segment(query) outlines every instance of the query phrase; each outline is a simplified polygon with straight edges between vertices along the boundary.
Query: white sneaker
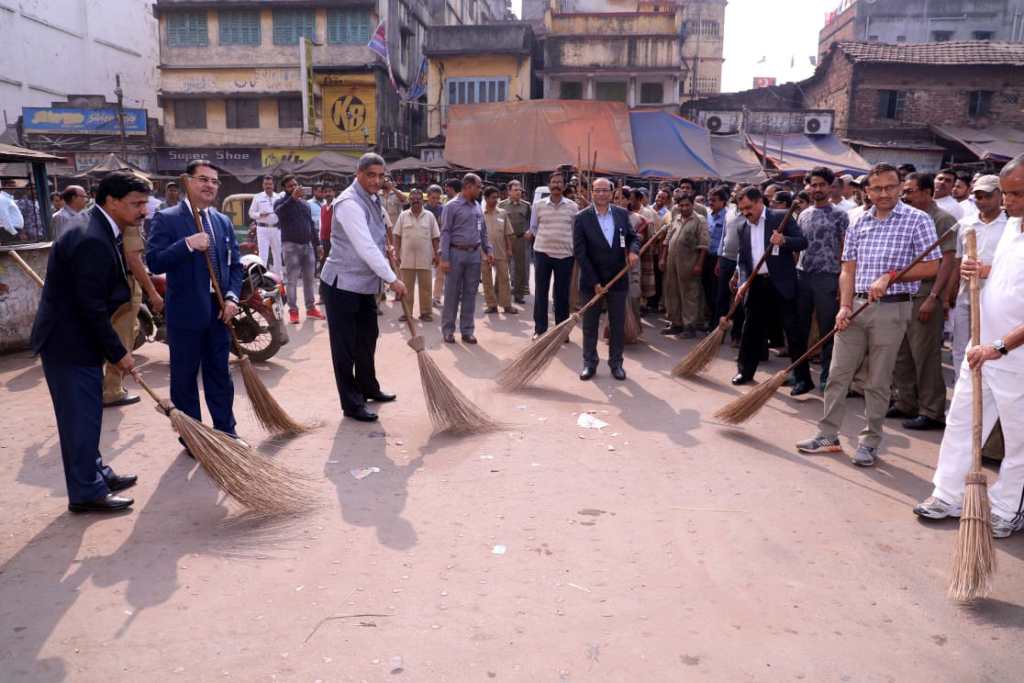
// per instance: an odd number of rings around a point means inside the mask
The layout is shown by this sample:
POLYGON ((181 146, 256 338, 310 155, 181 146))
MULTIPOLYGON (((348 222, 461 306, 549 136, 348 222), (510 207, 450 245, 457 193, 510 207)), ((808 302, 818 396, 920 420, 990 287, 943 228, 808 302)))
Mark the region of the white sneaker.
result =
POLYGON ((913 512, 920 517, 937 520, 952 517, 960 517, 962 510, 961 506, 954 505, 934 496, 931 496, 913 508, 913 512))
POLYGON ((992 526, 992 534, 994 538, 1006 538, 1024 528, 1024 516, 1017 521, 1009 520, 993 513, 991 516, 992 526))

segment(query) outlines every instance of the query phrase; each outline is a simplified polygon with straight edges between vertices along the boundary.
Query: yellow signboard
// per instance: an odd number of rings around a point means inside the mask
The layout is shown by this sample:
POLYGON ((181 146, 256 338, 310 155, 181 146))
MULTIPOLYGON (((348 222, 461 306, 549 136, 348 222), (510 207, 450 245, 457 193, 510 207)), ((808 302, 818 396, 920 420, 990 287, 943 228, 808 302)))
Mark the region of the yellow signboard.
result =
POLYGON ((375 97, 376 89, 373 84, 363 83, 354 83, 339 85, 326 85, 322 86, 323 104, 323 143, 330 144, 371 145, 376 143, 377 114, 375 97))
POLYGON ((320 154, 322 150, 303 148, 263 148, 261 152, 261 163, 263 167, 272 166, 285 161, 290 162, 304 162, 315 158, 320 154))

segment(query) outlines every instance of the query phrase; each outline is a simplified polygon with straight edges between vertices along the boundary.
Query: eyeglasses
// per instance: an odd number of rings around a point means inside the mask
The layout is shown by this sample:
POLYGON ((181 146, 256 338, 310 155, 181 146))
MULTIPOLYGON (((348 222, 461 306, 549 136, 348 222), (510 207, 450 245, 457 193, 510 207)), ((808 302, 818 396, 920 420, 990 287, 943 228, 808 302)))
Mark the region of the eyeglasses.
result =
POLYGON ((206 176, 189 176, 194 180, 202 184, 206 184, 211 185, 215 187, 220 187, 221 183, 218 178, 213 178, 206 176))
POLYGON ((867 190, 871 193, 876 194, 894 194, 899 193, 901 189, 901 185, 872 186, 869 185, 867 190))

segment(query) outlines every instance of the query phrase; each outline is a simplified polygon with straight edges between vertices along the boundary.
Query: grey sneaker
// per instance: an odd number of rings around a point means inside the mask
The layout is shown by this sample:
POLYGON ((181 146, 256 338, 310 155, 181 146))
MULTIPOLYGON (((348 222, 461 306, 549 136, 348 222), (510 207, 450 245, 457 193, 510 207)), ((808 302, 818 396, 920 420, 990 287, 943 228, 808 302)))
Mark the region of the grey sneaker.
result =
POLYGON ((1006 538, 1024 528, 1024 517, 1017 521, 1009 520, 993 513, 991 516, 992 528, 992 534, 994 538, 1006 538))
POLYGON ((863 445, 859 445, 855 453, 851 458, 851 463, 860 467, 870 467, 875 465, 877 458, 877 449, 863 445))
POLYGON ((920 517, 937 520, 952 517, 960 517, 962 510, 960 506, 952 504, 934 496, 931 496, 914 507, 913 512, 920 517))
POLYGON ((838 437, 815 437, 795 444, 799 452, 807 454, 817 454, 843 452, 838 437))

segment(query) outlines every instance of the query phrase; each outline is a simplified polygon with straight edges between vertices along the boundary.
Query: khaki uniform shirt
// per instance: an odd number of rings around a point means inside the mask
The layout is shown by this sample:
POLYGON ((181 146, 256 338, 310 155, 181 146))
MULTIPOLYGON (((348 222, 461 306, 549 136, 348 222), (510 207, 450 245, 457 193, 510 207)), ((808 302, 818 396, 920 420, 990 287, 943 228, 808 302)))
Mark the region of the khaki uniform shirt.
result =
POLYGON ((511 199, 507 199, 498 203, 498 207, 506 212, 513 229, 516 237, 522 237, 529 228, 531 213, 531 207, 530 203, 524 200, 514 201, 511 199))
POLYGON ((141 287, 134 277, 128 265, 128 255, 132 253, 144 254, 145 248, 145 243, 142 237, 140 227, 138 226, 128 226, 122 230, 123 240, 123 248, 125 260, 125 267, 129 285, 132 294, 131 303, 134 305, 141 303, 142 297, 141 287))
POLYGON ((440 231, 436 220, 431 212, 424 209, 416 217, 410 209, 401 212, 393 229, 395 236, 401 238, 400 268, 405 269, 429 270, 432 265, 434 252, 432 240, 440 238, 440 231))
POLYGON ((484 218, 488 233, 488 238, 492 247, 492 254, 495 260, 508 260, 508 255, 506 249, 506 236, 510 238, 516 235, 507 212, 498 207, 494 211, 484 211, 484 218))

